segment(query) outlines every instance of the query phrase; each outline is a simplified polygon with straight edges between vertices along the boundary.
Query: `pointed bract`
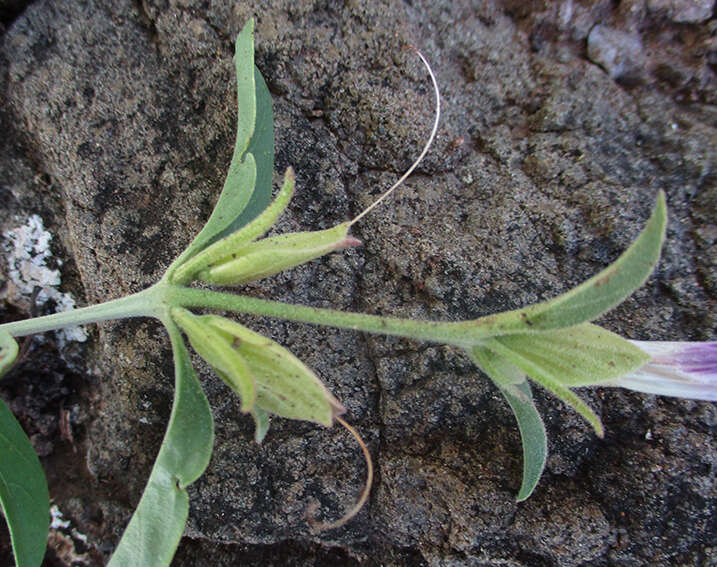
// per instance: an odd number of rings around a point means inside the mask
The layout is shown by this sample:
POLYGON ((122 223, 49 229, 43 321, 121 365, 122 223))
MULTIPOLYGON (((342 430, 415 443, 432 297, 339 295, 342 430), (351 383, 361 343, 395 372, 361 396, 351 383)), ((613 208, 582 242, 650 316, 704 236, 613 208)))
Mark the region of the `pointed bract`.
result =
MULTIPOLYGON (((270 229, 287 206, 293 194, 295 183, 295 178, 293 170, 290 166, 286 171, 283 186, 272 203, 258 216, 242 228, 223 238, 206 248, 176 269, 171 280, 179 284, 187 284, 196 278, 197 273, 214 265, 232 260, 243 247, 262 236, 270 229)), ((253 164, 255 159, 249 153, 246 158, 253 164)), ((251 182, 255 180, 255 174, 251 182)))
POLYGON ((231 259, 217 264, 199 273, 198 279, 208 284, 229 286, 241 284, 264 278, 315 259, 331 252, 341 250, 348 247, 361 245, 360 241, 347 234, 351 224, 347 222, 326 230, 283 234, 254 242, 236 251, 231 259))
POLYGON ((185 309, 175 308, 171 311, 172 317, 188 338, 193 348, 240 397, 242 404, 241 408, 243 412, 248 412, 253 408, 257 394, 255 381, 247 363, 215 329, 204 322, 202 317, 195 315, 185 309))
POLYGON ((14 362, 18 353, 18 347, 17 343, 9 333, 0 330, 0 378, 6 372, 7 372, 14 362))
POLYGON ((335 417, 344 413, 345 409, 311 370, 289 351, 270 339, 226 318, 213 315, 201 316, 203 323, 213 328, 231 348, 245 360, 256 383, 257 390, 256 407, 269 413, 288 418, 314 422, 327 426, 331 426, 335 417))

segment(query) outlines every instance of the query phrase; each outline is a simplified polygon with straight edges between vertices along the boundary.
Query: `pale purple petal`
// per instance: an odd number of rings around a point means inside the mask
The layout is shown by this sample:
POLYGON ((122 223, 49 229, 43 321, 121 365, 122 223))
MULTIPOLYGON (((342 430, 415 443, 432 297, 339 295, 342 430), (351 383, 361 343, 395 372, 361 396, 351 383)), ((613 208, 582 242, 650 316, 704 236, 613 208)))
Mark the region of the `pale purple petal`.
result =
POLYGON ((712 401, 717 401, 717 341, 709 342, 660 342, 630 341, 651 356, 652 360, 631 374, 612 381, 610 384, 646 393, 712 401))

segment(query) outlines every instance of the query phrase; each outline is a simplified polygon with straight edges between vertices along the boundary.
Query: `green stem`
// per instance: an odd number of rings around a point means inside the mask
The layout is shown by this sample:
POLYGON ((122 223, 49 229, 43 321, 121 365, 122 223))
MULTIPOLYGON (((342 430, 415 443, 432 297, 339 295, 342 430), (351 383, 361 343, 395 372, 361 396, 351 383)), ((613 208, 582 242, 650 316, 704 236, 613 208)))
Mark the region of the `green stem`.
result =
POLYGON ((290 304, 200 289, 171 286, 167 290, 166 300, 168 304, 179 305, 186 307, 226 310, 348 329, 450 344, 463 347, 474 346, 477 341, 500 334, 490 317, 472 321, 452 322, 418 321, 364 314, 290 304))
POLYGON ((454 322, 419 321, 303 306, 253 298, 209 290, 190 288, 170 284, 164 279, 157 284, 139 293, 97 305, 37 318, 4 324, 0 328, 13 336, 23 336, 63 327, 79 325, 114 319, 137 317, 150 317, 166 319, 170 307, 187 307, 217 309, 285 319, 308 323, 455 345, 467 348, 485 339, 507 332, 493 316, 470 321, 454 322))
POLYGON ((0 330, 6 331, 13 336, 24 336, 64 327, 80 325, 113 319, 118 319, 136 317, 160 317, 165 308, 163 302, 165 284, 159 284, 135 294, 95 305, 45 316, 0 325, 0 330))

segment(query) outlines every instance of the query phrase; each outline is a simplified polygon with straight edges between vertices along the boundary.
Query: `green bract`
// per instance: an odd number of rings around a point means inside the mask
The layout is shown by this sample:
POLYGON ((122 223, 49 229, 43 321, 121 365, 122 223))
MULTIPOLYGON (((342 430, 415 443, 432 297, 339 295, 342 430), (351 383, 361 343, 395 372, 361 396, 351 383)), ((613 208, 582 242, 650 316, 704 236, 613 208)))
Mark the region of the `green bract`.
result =
POLYGON ((248 412, 253 409, 256 396, 256 384, 247 364, 244 359, 232 347, 231 343, 226 341, 213 327, 208 325, 200 318, 183 309, 176 308, 171 310, 171 316, 187 336, 194 350, 212 366, 217 373, 227 384, 232 390, 240 396, 242 403, 241 408, 243 412, 248 412))
POLYGON ((239 249, 235 252, 236 257, 232 257, 200 272, 197 278, 201 281, 213 285, 228 286, 237 285, 263 278, 302 264, 332 252, 341 250, 348 247, 360 245, 360 241, 347 235, 350 227, 348 222, 326 230, 284 234, 254 242, 239 249))
POLYGON ((243 247, 263 235, 276 221, 288 204, 294 191, 295 179, 293 170, 289 168, 286 172, 283 186, 274 201, 258 216, 241 229, 234 232, 217 241, 203 250, 192 258, 179 266, 171 278, 174 283, 185 284, 193 280, 198 272, 231 260, 237 257, 237 252, 243 247))
POLYGON ((334 418, 344 413, 345 409, 326 388, 314 373, 289 351, 270 339, 226 318, 213 315, 201 316, 202 322, 216 331, 228 345, 244 358, 256 383, 257 392, 255 408, 286 418, 309 421, 328 426, 332 425, 334 418))
MULTIPOLYGON (((166 327, 174 354, 175 392, 168 428, 142 498, 112 558, 112 567, 160 567, 169 565, 184 528, 188 512, 188 486, 202 474, 210 461, 213 439, 213 423, 209 405, 194 370, 182 335, 241 399, 241 408, 255 419, 257 443, 267 434, 270 414, 330 426, 345 410, 315 374, 291 353, 273 341, 223 316, 195 313, 189 310, 208 309, 273 317, 449 344, 464 349, 471 360, 496 384, 515 414, 523 443, 523 480, 517 499, 526 499, 536 486, 545 465, 547 446, 545 429, 533 401, 528 377, 547 389, 583 415, 601 435, 600 418, 570 388, 611 382, 643 366, 650 358, 633 344, 589 322, 620 303, 645 281, 657 263, 665 233, 666 207, 662 192, 642 234, 618 260, 590 280, 555 299, 517 310, 463 322, 416 321, 288 304, 187 286, 196 280, 209 285, 237 285, 271 275, 360 242, 348 235, 350 226, 365 214, 327 230, 276 235, 262 239, 288 204, 294 189, 294 172, 287 169, 283 186, 270 204, 273 163, 273 123, 270 95, 253 59, 253 22, 249 21, 237 38, 235 58, 239 112, 235 147, 227 176, 216 206, 204 228, 155 285, 139 293, 103 304, 40 318, 0 325, 0 375, 8 369, 18 352, 14 338, 66 326, 130 317, 155 317, 166 327)), ((47 487, 37 459, 28 440, 6 406, 0 402, 0 501, 10 528, 16 560, 20 567, 39 567, 43 557, 49 517, 47 487)), ((346 517, 353 517, 367 497, 368 486, 357 505, 346 517)), ((438 112, 430 140, 437 129, 438 112)), ((437 85, 429 68, 437 98, 437 85)), ((324 526, 339 527, 341 521, 324 526)))

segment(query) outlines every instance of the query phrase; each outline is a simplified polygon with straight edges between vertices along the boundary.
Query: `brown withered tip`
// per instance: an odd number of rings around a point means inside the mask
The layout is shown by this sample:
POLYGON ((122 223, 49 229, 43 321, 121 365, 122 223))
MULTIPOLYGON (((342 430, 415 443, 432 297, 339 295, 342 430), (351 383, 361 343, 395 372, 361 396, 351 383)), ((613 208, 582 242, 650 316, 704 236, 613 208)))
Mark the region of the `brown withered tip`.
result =
POLYGON ((355 247, 363 245, 362 241, 350 235, 347 235, 345 239, 340 243, 342 247, 355 247))
POLYGON ((331 406, 332 410, 332 416, 331 414, 332 419, 339 419, 339 415, 340 416, 346 413, 346 408, 335 398, 332 395, 328 402, 331 406))

